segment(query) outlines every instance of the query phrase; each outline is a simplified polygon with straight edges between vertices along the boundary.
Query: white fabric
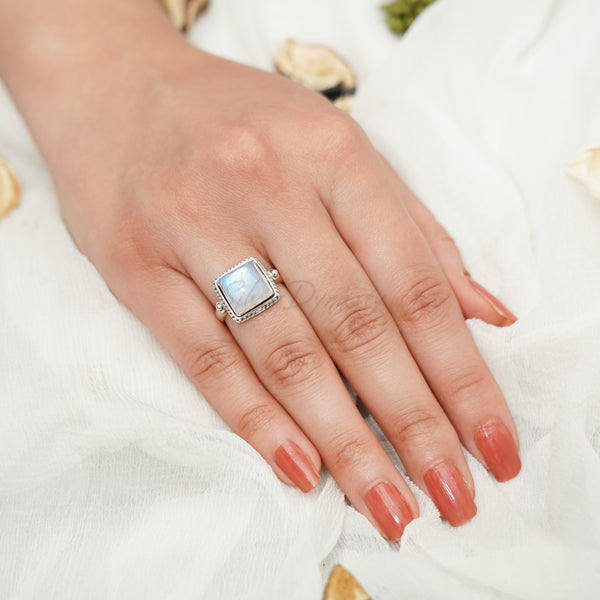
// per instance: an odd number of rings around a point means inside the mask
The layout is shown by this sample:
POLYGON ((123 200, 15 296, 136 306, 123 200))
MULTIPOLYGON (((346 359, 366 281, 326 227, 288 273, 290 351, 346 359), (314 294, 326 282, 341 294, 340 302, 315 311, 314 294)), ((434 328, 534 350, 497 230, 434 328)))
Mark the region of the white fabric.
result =
POLYGON ((471 273, 520 316, 518 324, 503 330, 473 320, 468 325, 508 399, 520 434, 523 471, 516 480, 499 485, 469 456, 477 490, 478 516, 458 530, 441 521, 431 501, 416 489, 423 515, 408 527, 400 544, 388 545, 362 516, 345 504, 343 495, 328 475, 309 496, 281 484, 259 456, 226 428, 144 327, 110 293, 90 263, 77 252, 60 218, 50 178, 21 120, 4 91, 0 90, 0 150, 25 183, 22 206, 0 224, 0 590, 2 598, 319 599, 330 566, 341 561, 377 600, 404 598, 597 598, 600 583, 600 203, 564 175, 564 167, 579 147, 600 140, 600 3, 594 0, 438 0, 400 41, 386 31, 376 0, 213 0, 213 7, 191 34, 195 44, 229 57, 269 69, 277 47, 287 38, 330 44, 358 71, 359 91, 354 114, 382 151, 455 237, 471 273))

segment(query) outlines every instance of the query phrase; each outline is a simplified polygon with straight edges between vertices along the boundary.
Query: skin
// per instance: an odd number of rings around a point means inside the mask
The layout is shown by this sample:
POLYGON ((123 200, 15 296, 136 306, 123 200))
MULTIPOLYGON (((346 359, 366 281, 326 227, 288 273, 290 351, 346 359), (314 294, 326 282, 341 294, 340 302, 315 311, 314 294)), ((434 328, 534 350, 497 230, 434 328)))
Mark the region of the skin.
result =
POLYGON ((365 502, 365 493, 381 480, 398 488, 416 517, 419 507, 409 488, 349 398, 335 366, 345 373, 396 449, 412 480, 425 490, 424 473, 445 459, 457 467, 472 495, 475 489, 460 443, 485 465, 474 439, 478 426, 491 421, 504 423, 517 444, 516 430, 504 399, 465 326, 464 317, 477 317, 496 325, 510 324, 468 283, 458 251, 449 236, 395 174, 354 121, 323 98, 281 77, 214 57, 187 44, 153 0, 29 0, 25 3, 0 0, 0 73, 29 126, 53 176, 63 217, 77 246, 91 260, 116 296, 148 326, 199 390, 236 433, 256 448, 283 482, 292 483, 274 461, 275 452, 285 441, 295 443, 318 472, 323 461, 355 507, 377 525, 365 502), (280 270, 280 302, 242 325, 215 319, 213 279, 248 255, 280 270))

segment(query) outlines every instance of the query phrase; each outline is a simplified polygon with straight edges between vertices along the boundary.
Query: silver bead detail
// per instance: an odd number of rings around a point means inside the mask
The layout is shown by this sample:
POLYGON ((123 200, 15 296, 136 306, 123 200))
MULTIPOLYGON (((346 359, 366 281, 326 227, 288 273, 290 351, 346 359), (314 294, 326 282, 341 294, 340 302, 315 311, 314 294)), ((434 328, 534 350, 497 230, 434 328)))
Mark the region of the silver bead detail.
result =
POLYGON ((277 269, 272 269, 268 271, 266 272, 273 281, 277 280, 279 276, 277 269))

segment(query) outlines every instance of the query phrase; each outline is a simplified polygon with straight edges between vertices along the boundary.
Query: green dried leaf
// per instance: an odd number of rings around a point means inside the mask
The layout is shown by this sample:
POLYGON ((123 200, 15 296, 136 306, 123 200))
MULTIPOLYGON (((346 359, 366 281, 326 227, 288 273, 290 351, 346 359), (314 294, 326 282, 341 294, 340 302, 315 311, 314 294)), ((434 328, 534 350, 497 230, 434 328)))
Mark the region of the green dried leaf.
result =
POLYGON ((401 35, 407 30, 420 13, 430 4, 435 0, 396 0, 388 4, 382 6, 381 8, 386 14, 386 21, 391 30, 395 33, 401 35))

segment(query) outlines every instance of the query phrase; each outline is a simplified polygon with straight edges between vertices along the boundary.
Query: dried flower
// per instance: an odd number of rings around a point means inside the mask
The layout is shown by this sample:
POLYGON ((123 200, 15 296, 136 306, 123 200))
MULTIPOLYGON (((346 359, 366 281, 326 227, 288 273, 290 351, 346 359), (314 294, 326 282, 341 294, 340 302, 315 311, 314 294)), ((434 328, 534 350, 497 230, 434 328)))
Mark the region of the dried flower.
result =
POLYGON ((5 160, 0 157, 0 219, 8 214, 19 204, 21 192, 21 188, 20 183, 13 171, 5 160))
POLYGON ((600 145, 593 145, 581 149, 572 161, 567 165, 566 170, 569 175, 583 184, 595 198, 600 199, 600 145))
POLYGON ((323 94, 341 109, 349 111, 356 88, 355 76, 351 68, 339 55, 329 48, 323 45, 314 45, 302 44, 289 40, 280 49, 275 60, 275 66, 277 71, 308 88, 323 94))
POLYGON ((371 600, 371 598, 353 576, 353 575, 340 565, 336 565, 332 570, 323 595, 323 600, 371 600))
POLYGON ((174 26, 184 32, 190 29, 198 15, 204 11, 208 7, 209 0, 160 0, 163 7, 169 16, 174 26))

